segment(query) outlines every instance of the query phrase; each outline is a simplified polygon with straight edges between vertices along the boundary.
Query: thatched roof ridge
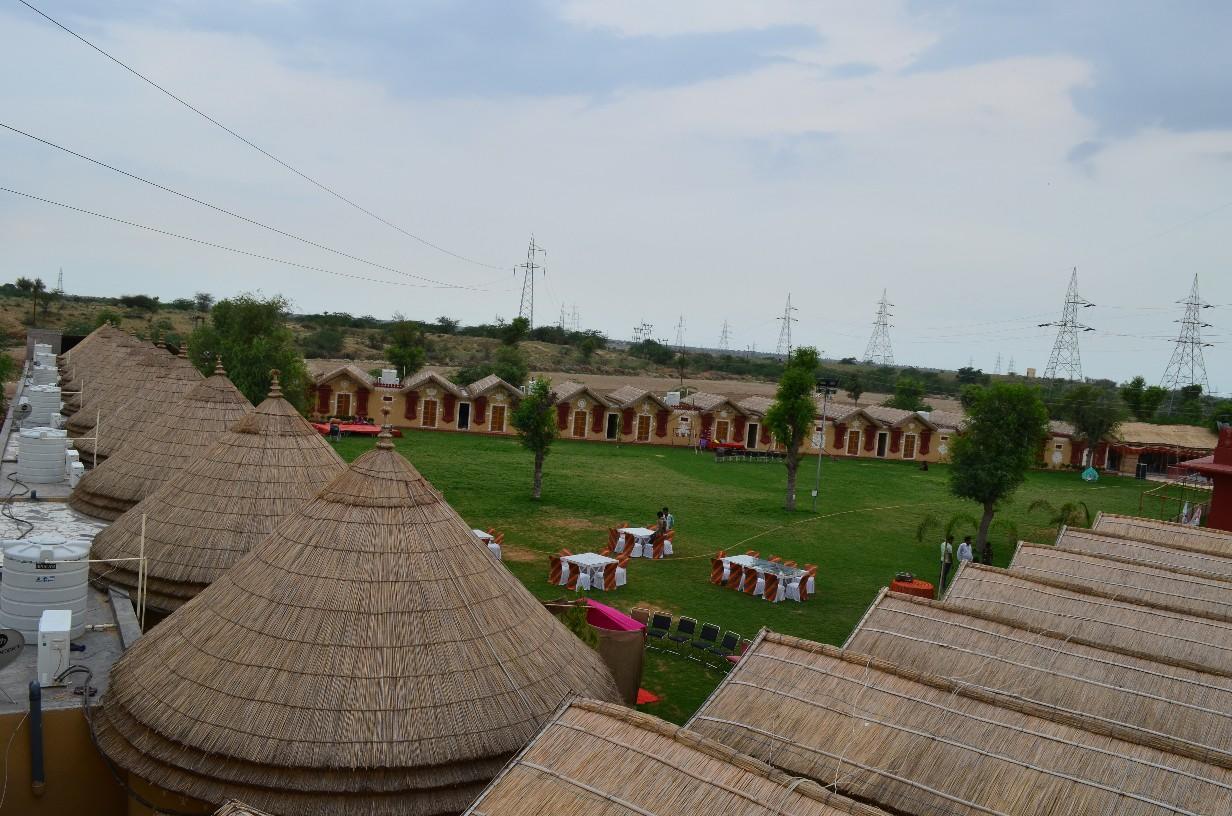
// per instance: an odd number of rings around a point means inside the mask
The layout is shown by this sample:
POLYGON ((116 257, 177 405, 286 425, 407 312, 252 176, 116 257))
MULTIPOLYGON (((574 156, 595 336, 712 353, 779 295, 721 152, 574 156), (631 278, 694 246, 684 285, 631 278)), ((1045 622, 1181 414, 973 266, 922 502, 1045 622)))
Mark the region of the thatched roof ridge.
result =
POLYGON ((77 511, 96 518, 115 520, 212 447, 227 429, 253 407, 220 368, 208 378, 194 386, 178 401, 149 421, 149 427, 133 437, 115 453, 83 477, 69 497, 69 504, 77 511))
POLYGON ((463 389, 438 372, 427 369, 423 369, 403 379, 399 387, 399 392, 403 393, 420 388, 429 383, 434 383, 446 391, 457 396, 463 396, 463 389))
POLYGON ((1174 753, 1232 768, 1232 678, 1222 677, 1078 643, 992 620, 940 602, 882 591, 843 648, 1045 706, 1061 719, 1076 714, 1099 718, 1118 730, 1120 738, 1166 748, 1174 753))
POLYGON ((1181 549, 1195 549, 1205 552, 1216 552, 1232 557, 1232 532, 1124 515, 1111 514, 1099 512, 1092 525, 1094 531, 1110 533, 1181 549))
POLYGON ((1010 571, 1044 579, 1082 591, 1089 588, 1126 600, 1180 612, 1232 622, 1232 582, 1215 575, 1183 572, 1179 570, 1141 564, 1124 558, 1096 555, 1062 549, 1052 545, 1043 545, 1020 542, 1009 566, 1010 571))
POLYGON ((156 380, 165 375, 178 359, 162 348, 144 344, 130 350, 128 354, 101 377, 96 379, 93 390, 87 388, 81 407, 65 424, 71 438, 78 438, 90 433, 99 419, 105 424, 104 432, 110 427, 110 421, 117 411, 132 398, 141 394, 156 380))
POLYGON ((147 347, 130 335, 115 330, 116 336, 111 337, 102 344, 93 346, 80 357, 75 357, 61 377, 61 388, 64 393, 64 414, 69 417, 78 410, 83 403, 88 404, 102 396, 107 384, 119 369, 131 367, 134 363, 133 352, 147 347))
POLYGON ((575 700, 564 705, 468 809, 463 816, 576 816, 580 814, 654 814, 658 816, 733 813, 745 816, 842 816, 885 816, 884 811, 829 792, 814 782, 795 778, 706 737, 621 706, 589 700, 575 700))
POLYGON ((212 585, 136 643, 114 667, 103 717, 107 726, 101 746, 120 765, 158 786, 210 802, 236 797, 279 813, 335 815, 357 813, 455 813, 463 808, 568 697, 581 694, 617 701, 620 695, 602 660, 548 613, 532 594, 476 541, 468 526, 428 482, 384 439, 280 525, 212 585))
POLYGON ((1127 559, 1133 562, 1181 572, 1214 576, 1227 580, 1232 580, 1232 558, 1217 551, 1197 548, 1181 549, 1087 529, 1067 527, 1061 527, 1055 545, 1065 549, 1108 557, 1127 559))
POLYGON ((1196 814, 1228 812, 1232 807, 1232 771, 1117 737, 1103 722, 1087 717, 1051 718, 1046 707, 919 672, 868 656, 765 631, 686 726, 788 771, 894 812, 916 814, 1030 814, 1052 812, 1074 816, 1196 814))
POLYGON ((753 395, 740 400, 737 404, 747 413, 751 415, 764 416, 774 401, 772 398, 759 395, 753 395))
MULTIPOLYGON (((232 425, 214 445, 94 538, 92 559, 136 557, 140 550, 141 517, 146 516, 145 552, 148 562, 149 604, 158 610, 174 610, 222 574, 284 518, 294 512, 345 469, 345 463, 313 427, 281 395, 276 380, 271 396, 232 425)), ((94 577, 130 589, 136 586, 136 569, 130 564, 93 564, 94 577)))
POLYGON ((1076 589, 1069 585, 969 562, 962 565, 944 597, 948 604, 980 614, 988 614, 1038 632, 1067 637, 1146 658, 1167 660, 1192 669, 1232 677, 1232 625, 1225 622, 1133 602, 1110 593, 1076 589))

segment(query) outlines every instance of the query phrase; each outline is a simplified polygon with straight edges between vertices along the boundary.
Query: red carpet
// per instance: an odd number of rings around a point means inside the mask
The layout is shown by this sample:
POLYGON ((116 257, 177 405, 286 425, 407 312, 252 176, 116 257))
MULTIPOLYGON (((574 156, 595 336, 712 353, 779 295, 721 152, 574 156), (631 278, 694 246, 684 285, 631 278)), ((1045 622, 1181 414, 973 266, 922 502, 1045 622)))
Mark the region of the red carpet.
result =
POLYGON ((661 697, 643 688, 639 688, 636 704, 641 705, 656 703, 661 701, 661 697))

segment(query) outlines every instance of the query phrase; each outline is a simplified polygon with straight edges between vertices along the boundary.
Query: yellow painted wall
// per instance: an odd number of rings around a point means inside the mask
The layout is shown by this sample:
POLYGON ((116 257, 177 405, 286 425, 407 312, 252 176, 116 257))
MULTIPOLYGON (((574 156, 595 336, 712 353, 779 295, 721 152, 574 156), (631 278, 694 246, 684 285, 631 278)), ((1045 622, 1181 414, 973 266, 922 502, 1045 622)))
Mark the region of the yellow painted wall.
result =
POLYGON ((127 797, 92 744, 83 712, 78 708, 47 710, 43 713, 44 733, 44 761, 46 785, 41 796, 35 796, 30 783, 29 718, 22 721, 24 712, 3 715, 0 719, 0 750, 6 747, 7 788, 0 814, 24 816, 59 816, 70 814, 97 816, 124 816, 127 812, 127 797))

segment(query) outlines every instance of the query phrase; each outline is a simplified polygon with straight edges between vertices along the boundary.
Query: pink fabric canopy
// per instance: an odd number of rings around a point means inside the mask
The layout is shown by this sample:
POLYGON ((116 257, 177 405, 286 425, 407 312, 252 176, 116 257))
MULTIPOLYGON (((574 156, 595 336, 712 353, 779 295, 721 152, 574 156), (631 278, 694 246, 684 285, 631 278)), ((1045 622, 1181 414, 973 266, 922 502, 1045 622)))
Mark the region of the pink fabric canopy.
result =
POLYGON ((591 625, 601 629, 620 631, 638 631, 646 629, 644 625, 631 617, 608 605, 587 598, 586 601, 588 606, 587 621, 591 625))

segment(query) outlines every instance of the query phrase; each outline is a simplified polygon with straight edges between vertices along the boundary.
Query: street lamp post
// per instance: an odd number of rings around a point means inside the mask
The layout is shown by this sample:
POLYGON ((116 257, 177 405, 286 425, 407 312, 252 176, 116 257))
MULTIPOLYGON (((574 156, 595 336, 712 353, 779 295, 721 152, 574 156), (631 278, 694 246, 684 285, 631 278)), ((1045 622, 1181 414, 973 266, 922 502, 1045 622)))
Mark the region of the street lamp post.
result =
POLYGON ((838 380, 830 378, 818 380, 818 390, 823 394, 823 403, 821 419, 821 439, 818 448, 815 484, 812 494, 812 510, 816 513, 820 488, 821 462, 824 453, 825 439, 825 428, 824 424, 827 416, 828 402, 831 395, 835 393, 838 385, 838 380))

